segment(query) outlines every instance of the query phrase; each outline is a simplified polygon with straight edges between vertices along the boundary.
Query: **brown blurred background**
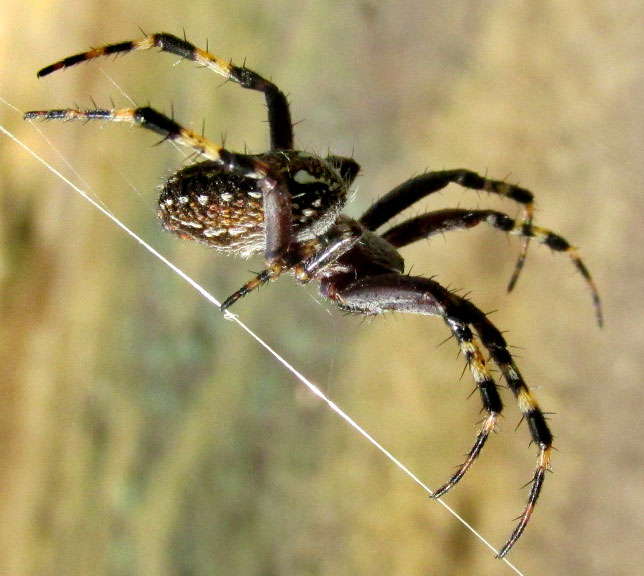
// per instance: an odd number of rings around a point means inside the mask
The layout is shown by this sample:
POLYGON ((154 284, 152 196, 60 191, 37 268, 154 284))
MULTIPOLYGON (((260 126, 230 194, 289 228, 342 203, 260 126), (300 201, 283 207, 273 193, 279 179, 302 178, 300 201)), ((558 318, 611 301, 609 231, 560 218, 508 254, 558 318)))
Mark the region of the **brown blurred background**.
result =
MULTIPOLYGON (((425 169, 465 167, 520 183, 537 193, 537 222, 554 229, 579 246, 604 298, 606 328, 596 329, 588 291, 568 260, 533 243, 525 271, 513 295, 504 292, 518 249, 517 242, 487 229, 457 233, 406 249, 407 266, 467 292, 508 335, 525 376, 551 417, 558 450, 533 522, 509 558, 526 574, 634 574, 641 565, 644 524, 642 421, 642 288, 644 108, 644 6, 639 2, 581 1, 237 2, 155 2, 7 0, 0 9, 0 96, 22 111, 75 105, 130 106, 126 96, 174 114, 179 121, 237 150, 261 151, 268 143, 263 99, 186 62, 176 66, 172 56, 146 53, 95 62, 37 81, 38 68, 91 46, 141 37, 140 31, 186 33, 189 40, 273 78, 290 96, 299 147, 355 156, 364 168, 348 213, 356 216, 389 188, 425 169)), ((318 401, 249 338, 14 143, 0 138, 0 385, 0 574, 245 574, 507 574, 512 573, 437 504, 318 401)), ((443 482, 473 439, 480 405, 460 359, 441 320, 398 316, 366 321, 345 317, 307 289, 285 278, 238 304, 235 311, 433 488, 443 482)), ((154 147, 155 136, 119 125, 49 123, 39 126, 76 171, 76 176, 16 110, 0 105, 1 122, 222 299, 262 264, 225 258, 162 233, 155 218, 155 187, 185 160, 171 145, 154 147)), ((504 420, 472 471, 446 499, 493 543, 500 546, 523 507, 536 453, 509 393, 504 420)), ((451 206, 493 206, 518 216, 516 206, 452 187, 414 210, 451 206)))

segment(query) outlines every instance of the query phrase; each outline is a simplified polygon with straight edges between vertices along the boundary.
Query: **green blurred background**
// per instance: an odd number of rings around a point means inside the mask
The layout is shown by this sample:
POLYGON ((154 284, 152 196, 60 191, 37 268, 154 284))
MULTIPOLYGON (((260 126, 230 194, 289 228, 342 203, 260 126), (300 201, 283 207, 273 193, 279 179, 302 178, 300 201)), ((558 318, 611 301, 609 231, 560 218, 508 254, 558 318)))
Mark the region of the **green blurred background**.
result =
MULTIPOLYGON (((299 147, 354 156, 362 165, 358 192, 346 210, 356 216, 389 188, 425 169, 466 167, 531 188, 537 195, 537 220, 578 245, 603 294, 607 327, 596 329, 587 288, 566 258, 533 244, 524 274, 511 297, 504 291, 519 247, 500 234, 482 228, 420 243, 404 252, 409 268, 466 291, 508 335, 525 376, 551 417, 558 450, 534 519, 510 557, 525 574, 634 574, 640 566, 644 511, 642 427, 642 276, 644 152, 644 6, 639 2, 583 1, 236 2, 157 2, 7 0, 0 8, 0 96, 22 111, 75 105, 130 106, 127 97, 175 114, 176 119, 233 149, 261 151, 268 143, 263 99, 190 64, 151 52, 104 60, 36 80, 38 68, 91 46, 141 37, 140 31, 186 33, 189 40, 272 78, 290 97, 299 147)), ((0 574, 255 574, 508 574, 512 571, 310 393, 232 323, 6 137, 0 139, 0 386, 0 574)), ((285 278, 238 304, 235 311, 433 488, 443 482, 473 439, 480 406, 460 358, 441 320, 396 316, 366 321, 345 317, 315 294, 285 278)), ((155 187, 185 160, 171 145, 154 147, 154 135, 119 125, 49 123, 39 126, 77 174, 14 109, 0 105, 2 123, 93 194, 120 218, 222 299, 262 264, 225 258, 161 232, 155 216, 155 187)), ((536 453, 509 393, 505 417, 479 462, 446 500, 492 542, 500 546, 523 507, 536 453)), ((514 205, 452 188, 414 211, 449 206, 492 206, 518 215, 514 205)))

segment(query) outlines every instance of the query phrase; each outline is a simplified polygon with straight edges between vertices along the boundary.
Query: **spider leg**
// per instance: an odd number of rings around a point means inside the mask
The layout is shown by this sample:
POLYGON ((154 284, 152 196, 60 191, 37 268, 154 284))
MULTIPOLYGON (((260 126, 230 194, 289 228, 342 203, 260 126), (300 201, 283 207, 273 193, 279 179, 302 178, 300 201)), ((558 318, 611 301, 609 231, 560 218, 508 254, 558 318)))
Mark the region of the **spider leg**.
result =
POLYGON ((489 352, 515 396, 519 407, 528 424, 532 438, 539 448, 536 468, 532 479, 527 503, 517 525, 497 555, 503 558, 522 534, 532 514, 543 485, 545 474, 549 467, 553 438, 543 414, 522 377, 508 350, 506 342, 499 331, 476 306, 446 289, 431 279, 394 274, 385 274, 358 279, 337 287, 332 293, 341 308, 349 311, 376 314, 391 310, 442 317, 458 341, 480 393, 484 408, 488 414, 465 461, 448 481, 433 494, 438 498, 451 488, 462 478, 479 454, 502 409, 501 401, 494 381, 475 341, 470 327, 474 328, 482 344, 489 352))
POLYGON ((71 121, 75 120, 86 121, 96 120, 110 122, 120 122, 138 126, 161 135, 165 140, 169 140, 192 149, 206 158, 217 161, 223 161, 223 156, 229 154, 221 147, 216 145, 194 131, 184 128, 172 119, 149 107, 120 109, 90 109, 86 110, 72 109, 63 109, 25 112, 24 118, 30 120, 54 120, 71 121))
MULTIPOLYGON (((527 189, 502 181, 489 179, 465 168, 452 170, 429 172, 410 179, 393 189, 382 197, 365 212, 360 219, 360 223, 370 230, 375 230, 393 217, 423 198, 443 189, 451 183, 456 183, 467 189, 480 190, 508 198, 522 205, 524 209, 524 216, 522 224, 528 231, 532 225, 534 206, 534 198, 532 193, 527 189)), ((516 265, 508 286, 508 291, 512 290, 524 265, 527 253, 530 235, 525 234, 516 265)))
POLYGON ((469 301, 463 299, 462 304, 465 313, 471 318, 471 322, 485 346, 489 351, 494 362, 499 368, 507 384, 515 396, 519 408, 528 424, 533 442, 538 446, 537 463, 531 482, 527 503, 517 525, 506 542, 496 556, 500 558, 504 558, 524 531, 533 512, 542 488, 546 473, 550 468, 553 436, 546 422, 545 416, 531 393, 508 350, 507 344, 501 333, 488 319, 484 314, 469 301))
POLYGON ((37 75, 43 77, 63 68, 67 68, 82 62, 108 55, 146 50, 157 48, 161 50, 195 62, 236 83, 244 88, 263 92, 267 102, 272 149, 293 149, 293 132, 289 107, 286 97, 277 86, 253 71, 243 67, 238 67, 219 58, 174 35, 166 33, 156 33, 135 41, 126 41, 107 45, 65 58, 40 70, 37 75))
POLYGON ((502 212, 490 210, 447 209, 425 214, 402 222, 383 233, 382 237, 394 246, 400 248, 418 240, 449 231, 474 227, 481 223, 485 223, 498 230, 523 237, 532 238, 558 252, 564 253, 569 256, 577 270, 581 273, 590 289, 598 325, 602 327, 603 319, 600 297, 598 291, 590 273, 573 246, 565 239, 552 231, 532 225, 528 226, 523 222, 518 222, 502 212))

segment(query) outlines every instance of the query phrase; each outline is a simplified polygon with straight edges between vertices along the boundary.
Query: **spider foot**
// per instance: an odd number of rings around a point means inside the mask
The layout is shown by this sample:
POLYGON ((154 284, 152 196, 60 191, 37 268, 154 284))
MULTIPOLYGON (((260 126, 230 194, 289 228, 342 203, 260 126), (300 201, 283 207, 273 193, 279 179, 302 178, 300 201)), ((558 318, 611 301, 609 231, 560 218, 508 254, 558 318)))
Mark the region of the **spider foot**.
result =
MULTIPOLYGON (((511 277, 506 290, 510 293, 514 288, 521 272, 522 272, 527 256, 528 246, 529 248, 530 237, 526 235, 521 245, 521 248, 511 277)), ((523 223, 522 228, 529 230, 531 227, 531 220, 526 219, 523 223)))
POLYGON ((524 207, 524 217, 521 223, 520 228, 524 237, 516 264, 507 288, 508 293, 513 290, 526 261, 528 248, 530 240, 534 210, 534 204, 532 200, 524 207))
POLYGON ((527 503, 523 512, 519 518, 519 522, 504 545, 495 556, 500 559, 505 557, 510 551, 525 529, 534 510, 536 503, 541 491, 546 472, 550 469, 551 446, 542 446, 539 453, 537 465, 532 481, 527 503))
POLYGON ((237 301, 258 288, 270 281, 277 279, 287 267, 284 263, 278 261, 274 263, 268 268, 261 272, 230 296, 224 300, 220 307, 220 311, 224 312, 237 301))
POLYGON ((491 413, 485 420, 477 436, 473 446, 468 453, 465 461, 458 467, 456 472, 452 475, 446 483, 432 493, 431 498, 436 499, 441 497, 457 484, 469 469, 479 455, 489 436, 490 432, 494 429, 498 417, 498 413, 491 413))

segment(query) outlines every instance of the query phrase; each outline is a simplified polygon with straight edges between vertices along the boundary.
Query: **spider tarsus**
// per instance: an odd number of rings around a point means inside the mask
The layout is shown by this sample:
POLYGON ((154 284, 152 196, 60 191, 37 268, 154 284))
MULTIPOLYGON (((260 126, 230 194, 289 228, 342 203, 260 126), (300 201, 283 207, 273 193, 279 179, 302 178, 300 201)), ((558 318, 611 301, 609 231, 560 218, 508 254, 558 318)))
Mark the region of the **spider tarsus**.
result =
POLYGON ((525 263, 526 258, 525 254, 521 254, 516 262, 514 270, 507 287, 507 292, 512 292, 515 287, 525 263))

